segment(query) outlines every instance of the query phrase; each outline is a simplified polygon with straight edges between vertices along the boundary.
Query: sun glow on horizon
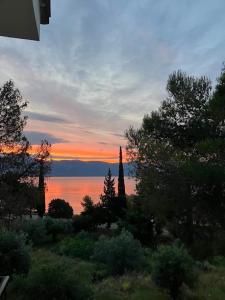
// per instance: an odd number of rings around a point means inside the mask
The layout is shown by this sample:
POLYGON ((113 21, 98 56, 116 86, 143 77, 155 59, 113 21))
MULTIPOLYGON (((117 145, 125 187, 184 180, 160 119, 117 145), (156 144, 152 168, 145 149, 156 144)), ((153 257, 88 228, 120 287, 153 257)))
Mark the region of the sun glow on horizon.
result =
MULTIPOLYGON (((69 144, 53 144, 50 151, 52 160, 56 161, 69 160, 79 160, 88 162, 89 161, 96 161, 103 162, 114 163, 118 162, 119 150, 116 146, 112 149, 105 148, 101 149, 97 149, 89 147, 90 148, 79 147, 69 144)), ((33 145, 30 151, 31 154, 35 154, 39 146, 37 145, 33 145)), ((124 162, 126 159, 125 154, 125 150, 124 153, 124 162)))

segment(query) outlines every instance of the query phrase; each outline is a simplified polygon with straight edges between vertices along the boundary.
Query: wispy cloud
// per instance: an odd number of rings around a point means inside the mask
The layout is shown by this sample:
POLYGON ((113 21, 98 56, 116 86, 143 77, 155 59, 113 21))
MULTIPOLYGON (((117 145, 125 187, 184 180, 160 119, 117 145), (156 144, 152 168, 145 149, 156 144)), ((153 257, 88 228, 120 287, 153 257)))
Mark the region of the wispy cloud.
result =
POLYGON ((44 113, 40 113, 28 111, 26 114, 30 120, 37 120, 46 122, 55 123, 68 123, 68 120, 65 119, 59 116, 52 115, 44 113))
POLYGON ((50 143, 52 144, 67 143, 67 141, 65 139, 61 138, 59 138, 51 134, 44 132, 29 131, 25 131, 25 135, 31 144, 37 145, 41 143, 41 141, 45 139, 50 143))

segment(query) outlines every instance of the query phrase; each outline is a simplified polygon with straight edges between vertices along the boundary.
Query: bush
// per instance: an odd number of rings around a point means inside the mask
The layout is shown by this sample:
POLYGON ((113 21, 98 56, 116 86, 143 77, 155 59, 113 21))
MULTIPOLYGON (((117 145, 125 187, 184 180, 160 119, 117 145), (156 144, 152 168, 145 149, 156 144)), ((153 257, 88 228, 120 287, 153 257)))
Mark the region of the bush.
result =
POLYGON ((79 233, 81 231, 89 231, 93 229, 93 220, 92 216, 86 215, 77 215, 73 217, 73 229, 74 233, 79 233))
POLYGON ((141 274, 127 274, 119 278, 110 277, 96 284, 95 289, 95 298, 93 299, 100 300, 169 300, 169 296, 165 292, 161 290, 157 287, 155 285, 151 280, 150 276, 145 276, 141 274))
POLYGON ((196 279, 196 275, 194 271, 194 263, 192 259, 187 252, 182 246, 173 245, 171 246, 161 246, 156 254, 154 255, 153 260, 152 273, 152 277, 155 283, 159 286, 164 288, 168 290, 173 299, 177 299, 178 295, 179 295, 180 289, 184 283, 190 286, 194 283, 196 279))
POLYGON ((117 236, 109 239, 103 236, 96 243, 94 251, 93 259, 98 262, 103 263, 107 265, 111 273, 115 275, 123 275, 126 271, 130 271, 138 269, 142 264, 144 260, 144 255, 143 250, 139 242, 133 238, 132 234, 127 231, 124 230, 117 236))
POLYGON ((73 238, 68 238, 59 243, 56 249, 56 252, 61 255, 65 255, 71 257, 75 257, 88 260, 93 253, 94 246, 95 242, 86 235, 82 233, 80 233, 80 234, 73 238))
MULTIPOLYGON (((47 300, 51 299, 58 300, 85 300, 92 299, 92 293, 90 289, 85 282, 81 282, 71 266, 68 262, 60 260, 58 261, 49 263, 45 265, 37 265, 29 272, 29 276, 25 277, 19 276, 16 277, 10 287, 10 294, 15 295, 15 299, 28 300, 32 299, 35 300, 47 300)), ((10 298, 14 299, 13 297, 10 298)))
POLYGON ((57 219, 49 218, 50 217, 43 219, 31 220, 27 220, 23 222, 22 223, 17 230, 17 231, 21 230, 26 233, 28 240, 31 241, 34 246, 38 246, 43 245, 52 241, 56 241, 59 235, 66 235, 71 233, 72 231, 72 221, 70 220, 57 219))
POLYGON ((3 275, 10 275, 15 274, 26 273, 29 271, 30 263, 29 249, 27 245, 25 243, 26 239, 24 235, 20 234, 12 233, 14 232, 0 230, 0 274, 3 275))
POLYGON ((73 214, 73 209, 70 205, 69 203, 62 199, 54 199, 50 202, 48 210, 48 215, 53 218, 65 218, 67 219, 72 218, 73 214))
POLYGON ((21 228, 27 235, 28 239, 31 241, 34 246, 37 246, 45 244, 49 239, 48 235, 47 237, 47 232, 44 220, 43 219, 40 219, 36 220, 32 220, 24 221, 21 228))
POLYGON ((72 232, 72 220, 65 220, 49 218, 46 218, 44 221, 46 230, 48 235, 52 237, 53 241, 56 241, 59 234, 63 235, 68 234, 72 232))

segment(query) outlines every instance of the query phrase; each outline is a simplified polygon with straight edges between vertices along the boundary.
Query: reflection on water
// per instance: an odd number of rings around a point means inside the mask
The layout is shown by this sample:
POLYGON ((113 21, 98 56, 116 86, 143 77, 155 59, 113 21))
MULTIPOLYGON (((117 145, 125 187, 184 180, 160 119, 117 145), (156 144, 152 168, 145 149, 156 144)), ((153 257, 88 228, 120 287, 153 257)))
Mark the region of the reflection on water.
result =
MULTIPOLYGON (((74 210, 76 214, 81 212, 82 208, 81 204, 82 198, 86 195, 90 195, 95 203, 99 201, 99 197, 101 193, 103 193, 104 177, 52 177, 47 179, 46 200, 46 209, 49 203, 52 199, 59 198, 63 199, 70 203, 74 210)), ((135 181, 132 179, 125 178, 126 189, 126 193, 129 195, 135 193, 135 181)), ((115 178, 115 185, 117 188, 117 178, 115 178)))

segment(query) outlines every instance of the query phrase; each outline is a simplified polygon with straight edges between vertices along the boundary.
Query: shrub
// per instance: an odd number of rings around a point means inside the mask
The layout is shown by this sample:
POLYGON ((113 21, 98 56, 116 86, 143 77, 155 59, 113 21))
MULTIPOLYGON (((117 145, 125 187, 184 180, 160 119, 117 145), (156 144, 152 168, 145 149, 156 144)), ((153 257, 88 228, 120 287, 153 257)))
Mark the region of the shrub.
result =
POLYGON ((31 241, 34 246, 37 246, 45 244, 49 239, 47 235, 47 232, 44 220, 43 219, 39 219, 37 220, 32 220, 24 221, 21 228, 27 235, 28 239, 31 241))
POLYGON ((52 237, 53 241, 56 241, 58 236, 58 235, 63 234, 63 235, 68 234, 72 232, 72 221, 70 220, 63 220, 50 218, 46 218, 44 221, 47 233, 47 235, 48 235, 52 237))
POLYGON ((169 296, 162 290, 155 286, 155 285, 151 280, 150 276, 145 276, 141 274, 127 274, 119 278, 110 277, 102 281, 95 285, 95 298, 93 299, 100 300, 158 300, 169 300, 169 296))
POLYGON ((132 234, 127 231, 124 230, 117 236, 109 239, 103 236, 96 243, 94 251, 93 259, 99 262, 103 263, 107 265, 111 273, 117 275, 121 275, 127 271, 138 269, 142 264, 144 260, 144 255, 143 250, 139 242, 133 238, 132 234))
POLYGON ((29 271, 30 262, 29 249, 25 242, 26 239, 24 235, 20 234, 17 234, 13 232, 0 230, 0 274, 3 275, 11 275, 15 273, 15 274, 26 273, 29 271))
POLYGON ((156 254, 154 255, 153 260, 152 273, 152 277, 155 283, 159 286, 164 288, 168 290, 173 299, 177 299, 178 295, 179 295, 180 289, 184 283, 190 286, 193 284, 196 279, 196 275, 194 271, 194 264, 192 259, 185 249, 181 246, 174 245, 170 246, 161 246, 156 254))
POLYGON ((44 219, 28 220, 27 220, 21 223, 19 227, 17 225, 17 231, 21 231, 21 230, 26 233, 28 240, 31 241, 34 246, 39 246, 57 239, 58 235, 63 235, 70 234, 72 231, 72 221, 70 220, 58 219, 49 218, 49 217, 44 219))
POLYGON ((54 199, 50 202, 48 210, 48 215, 53 218, 65 218, 67 219, 72 218, 73 214, 73 209, 70 205, 69 203, 62 199, 54 199))
POLYGON ((65 255, 71 257, 75 257, 83 259, 89 259, 93 252, 95 242, 91 239, 82 233, 80 233, 80 234, 73 238, 69 238, 65 239, 61 242, 59 244, 57 247, 56 252, 61 255, 65 255))
POLYGON ((45 265, 42 264, 32 269, 27 277, 17 276, 14 280, 10 288, 10 293, 16 295, 15 299, 28 300, 32 299, 35 300, 47 300, 51 299, 58 300, 85 300, 92 299, 92 293, 89 287, 76 276, 68 262, 59 260, 60 261, 49 263, 45 265))
POLYGON ((92 216, 88 215, 77 215, 73 217, 73 229, 74 233, 79 233, 79 232, 84 230, 85 231, 89 231, 93 229, 93 220, 92 216))

